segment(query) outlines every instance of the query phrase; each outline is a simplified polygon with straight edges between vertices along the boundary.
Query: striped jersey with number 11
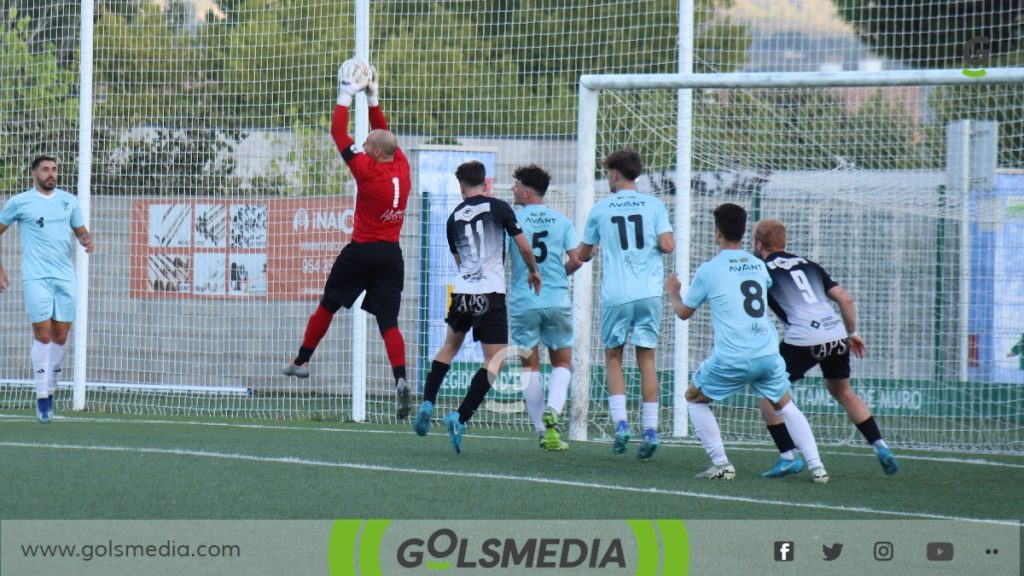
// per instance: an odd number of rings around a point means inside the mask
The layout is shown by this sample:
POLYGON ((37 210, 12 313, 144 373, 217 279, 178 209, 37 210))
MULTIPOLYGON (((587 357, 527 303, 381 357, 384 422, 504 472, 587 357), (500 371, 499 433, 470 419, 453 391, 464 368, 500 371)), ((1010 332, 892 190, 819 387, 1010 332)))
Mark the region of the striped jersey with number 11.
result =
POLYGON ((479 195, 467 198, 454 209, 447 222, 447 237, 451 252, 458 255, 460 263, 458 272, 453 280, 454 293, 461 294, 506 293, 504 271, 505 235, 514 236, 523 233, 510 205, 500 199, 479 195))

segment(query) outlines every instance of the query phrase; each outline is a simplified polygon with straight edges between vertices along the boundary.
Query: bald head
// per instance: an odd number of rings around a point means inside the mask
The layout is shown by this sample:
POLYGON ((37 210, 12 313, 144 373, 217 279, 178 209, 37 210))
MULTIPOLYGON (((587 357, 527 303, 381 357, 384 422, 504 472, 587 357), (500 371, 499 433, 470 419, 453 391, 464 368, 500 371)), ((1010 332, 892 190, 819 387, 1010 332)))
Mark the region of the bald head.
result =
POLYGON ((786 228, 780 221, 772 219, 765 219, 757 222, 754 231, 754 235, 755 247, 762 257, 764 257, 772 253, 785 249, 787 239, 786 236, 786 228))
POLYGON ((398 148, 397 139, 394 134, 386 130, 378 129, 370 132, 367 137, 364 147, 365 152, 379 162, 384 162, 391 161, 396 150, 398 148))

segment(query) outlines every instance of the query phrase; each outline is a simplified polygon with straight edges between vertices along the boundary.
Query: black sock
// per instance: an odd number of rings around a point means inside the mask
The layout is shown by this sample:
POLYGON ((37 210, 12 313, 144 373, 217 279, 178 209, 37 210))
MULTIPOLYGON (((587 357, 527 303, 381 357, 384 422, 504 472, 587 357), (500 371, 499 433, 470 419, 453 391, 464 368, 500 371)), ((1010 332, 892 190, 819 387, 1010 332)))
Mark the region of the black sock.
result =
POLYGON ((767 428, 780 453, 780 454, 794 449, 796 448, 795 444, 788 431, 784 423, 783 424, 771 425, 767 425, 767 428))
POLYGON ((882 439, 882 436, 873 416, 869 416, 866 420, 856 425, 865 438, 869 445, 874 445, 875 442, 882 439))
POLYGON ((431 369, 427 376, 424 386, 423 395, 423 400, 428 401, 432 403, 436 403, 437 394, 446 375, 450 368, 450 365, 434 360, 431 365, 431 369))
POLYGON ((406 379, 406 370, 404 365, 402 366, 396 366, 392 368, 396 383, 401 379, 406 379))
POLYGON ((490 380, 491 376, 485 368, 481 368, 476 372, 471 381, 469 389, 458 409, 459 417, 460 422, 464 424, 470 420, 483 401, 485 396, 491 388, 490 380))
POLYGON ((299 352, 295 359, 293 363, 298 366, 306 364, 310 359, 315 349, 311 348, 304 347, 300 347, 299 352))

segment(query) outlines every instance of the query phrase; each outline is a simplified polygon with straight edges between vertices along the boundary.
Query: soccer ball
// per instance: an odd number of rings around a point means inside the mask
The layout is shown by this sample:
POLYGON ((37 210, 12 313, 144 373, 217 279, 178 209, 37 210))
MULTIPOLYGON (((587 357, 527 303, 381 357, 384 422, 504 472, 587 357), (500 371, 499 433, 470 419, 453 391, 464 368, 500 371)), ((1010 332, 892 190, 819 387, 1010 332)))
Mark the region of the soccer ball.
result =
POLYGON ((370 66, 367 62, 360 58, 351 58, 343 63, 339 69, 339 82, 362 86, 366 86, 371 78, 371 73, 370 66))

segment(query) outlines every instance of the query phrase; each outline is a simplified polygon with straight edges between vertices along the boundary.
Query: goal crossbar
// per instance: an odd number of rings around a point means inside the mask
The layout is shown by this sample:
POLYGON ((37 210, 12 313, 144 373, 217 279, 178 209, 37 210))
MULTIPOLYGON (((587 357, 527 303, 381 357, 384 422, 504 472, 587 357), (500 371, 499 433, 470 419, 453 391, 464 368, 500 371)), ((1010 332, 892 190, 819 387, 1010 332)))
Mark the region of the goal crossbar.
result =
POLYGON ((610 89, 633 90, 726 88, 851 87, 954 85, 1024 83, 1024 67, 987 69, 982 77, 965 76, 964 71, 952 69, 940 70, 856 71, 829 72, 734 73, 660 74, 645 75, 617 74, 584 75, 580 76, 580 90, 605 90, 610 89))

